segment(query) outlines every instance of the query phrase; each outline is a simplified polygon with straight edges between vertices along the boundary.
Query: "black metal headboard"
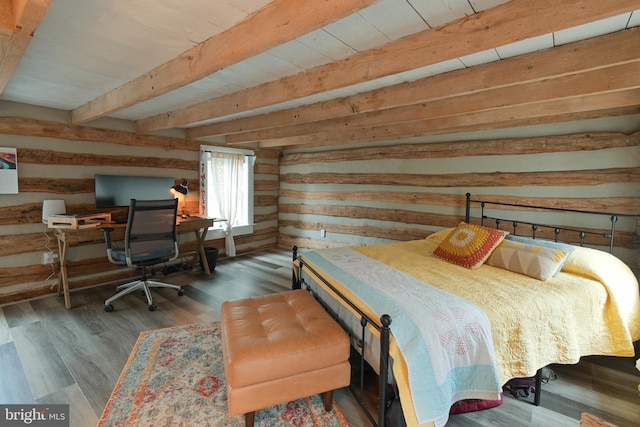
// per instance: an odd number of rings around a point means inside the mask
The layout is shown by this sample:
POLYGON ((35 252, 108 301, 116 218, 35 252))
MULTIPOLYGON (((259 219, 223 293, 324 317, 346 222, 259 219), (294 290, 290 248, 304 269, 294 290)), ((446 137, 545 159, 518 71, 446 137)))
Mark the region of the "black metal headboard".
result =
POLYGON ((522 204, 472 199, 470 193, 466 193, 466 203, 465 222, 469 223, 471 219, 471 209, 473 204, 479 204, 481 211, 480 221, 483 226, 486 220, 494 220, 497 229, 503 222, 511 225, 513 235, 518 234, 519 227, 527 225, 531 227, 529 232, 532 237, 536 238, 536 233, 542 229, 549 229, 553 230, 554 240, 559 241, 561 232, 572 232, 578 234, 580 246, 584 246, 585 240, 589 235, 603 237, 609 240, 609 253, 613 252, 616 224, 620 216, 634 216, 636 215, 615 214, 591 211, 537 206, 522 204), (523 208, 547 211, 565 212, 605 216, 609 216, 610 224, 610 230, 603 232, 596 231, 563 226, 535 223, 506 218, 502 218, 490 216, 485 213, 485 207, 493 205, 496 210, 501 206, 523 208))

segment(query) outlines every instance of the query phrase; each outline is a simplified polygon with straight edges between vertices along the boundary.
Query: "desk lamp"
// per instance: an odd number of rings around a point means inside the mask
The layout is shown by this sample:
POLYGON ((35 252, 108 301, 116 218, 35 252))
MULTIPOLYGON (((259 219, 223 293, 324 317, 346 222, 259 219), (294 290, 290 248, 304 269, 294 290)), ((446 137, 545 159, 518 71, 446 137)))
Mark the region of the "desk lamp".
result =
POLYGON ((173 190, 183 195, 183 211, 182 218, 187 218, 189 215, 185 213, 186 203, 186 197, 189 192, 188 185, 188 181, 184 180, 181 184, 177 184, 172 187, 172 191, 173 190))
POLYGON ((49 216, 60 214, 66 214, 66 206, 64 200, 43 200, 42 211, 42 222, 47 225, 49 216))

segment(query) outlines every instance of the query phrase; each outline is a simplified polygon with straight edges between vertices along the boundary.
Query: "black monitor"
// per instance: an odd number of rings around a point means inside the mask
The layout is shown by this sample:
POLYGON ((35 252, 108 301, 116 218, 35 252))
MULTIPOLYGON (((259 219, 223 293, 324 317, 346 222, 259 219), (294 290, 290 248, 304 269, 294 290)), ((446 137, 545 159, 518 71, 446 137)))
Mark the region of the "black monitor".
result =
POLYGON ((154 200, 176 198, 175 194, 172 193, 171 189, 175 184, 175 179, 168 177, 123 176, 117 175, 95 175, 95 185, 96 207, 101 208, 128 207, 131 199, 146 200, 154 200))

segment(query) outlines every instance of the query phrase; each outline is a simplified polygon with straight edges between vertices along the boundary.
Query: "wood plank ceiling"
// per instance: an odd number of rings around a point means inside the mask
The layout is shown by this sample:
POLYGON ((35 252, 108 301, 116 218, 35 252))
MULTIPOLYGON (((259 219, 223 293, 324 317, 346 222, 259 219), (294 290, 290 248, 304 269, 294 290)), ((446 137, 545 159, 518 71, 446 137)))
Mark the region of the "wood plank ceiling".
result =
POLYGON ((403 140, 427 135, 520 126, 640 112, 640 28, 640 0, 313 0, 110 0, 0 0, 0 41, 3 45, 0 66, 0 99, 67 110, 72 124, 90 126, 103 116, 135 121, 141 134, 178 128, 189 138, 208 140, 215 137, 235 146, 288 147, 403 140))

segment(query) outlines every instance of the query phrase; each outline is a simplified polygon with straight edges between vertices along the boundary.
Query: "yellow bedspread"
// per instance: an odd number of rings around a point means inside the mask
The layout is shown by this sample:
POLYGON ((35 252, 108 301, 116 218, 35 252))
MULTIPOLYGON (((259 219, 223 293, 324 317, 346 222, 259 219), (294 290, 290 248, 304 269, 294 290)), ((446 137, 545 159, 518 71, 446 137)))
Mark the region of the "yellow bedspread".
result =
POLYGON ((561 272, 554 278, 542 281, 485 264, 477 269, 469 270, 433 257, 432 252, 446 235, 447 229, 424 240, 352 248, 371 258, 376 259, 432 285, 464 298, 484 310, 490 319, 499 373, 503 383, 514 377, 533 376, 538 369, 552 363, 572 364, 578 362, 581 356, 598 354, 603 355, 634 356, 632 341, 640 339, 640 302, 637 279, 626 265, 610 254, 592 249, 578 248, 570 255, 561 272))
MULTIPOLYGON (((632 342, 640 338, 640 299, 637 279, 626 265, 610 254, 597 250, 577 247, 568 258, 562 270, 556 277, 542 281, 485 264, 477 269, 469 270, 434 257, 432 252, 451 230, 447 229, 432 235, 424 240, 351 248, 369 257, 385 263, 426 283, 466 299, 483 310, 489 318, 495 350, 497 367, 502 383, 516 377, 532 376, 540 368, 553 363, 576 364, 582 356, 598 354, 603 355, 632 356, 634 352, 632 342)), ((433 425, 433 423, 418 424, 408 387, 407 368, 392 335, 390 350, 394 362, 393 369, 399 388, 408 425, 433 425)), ((354 296, 339 283, 330 280, 335 287, 353 300, 354 296)))

